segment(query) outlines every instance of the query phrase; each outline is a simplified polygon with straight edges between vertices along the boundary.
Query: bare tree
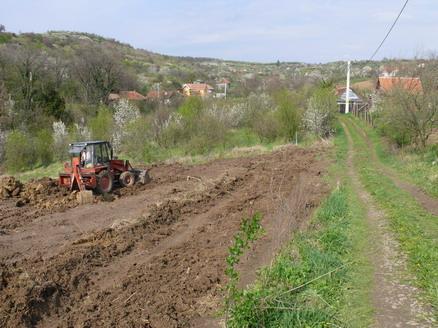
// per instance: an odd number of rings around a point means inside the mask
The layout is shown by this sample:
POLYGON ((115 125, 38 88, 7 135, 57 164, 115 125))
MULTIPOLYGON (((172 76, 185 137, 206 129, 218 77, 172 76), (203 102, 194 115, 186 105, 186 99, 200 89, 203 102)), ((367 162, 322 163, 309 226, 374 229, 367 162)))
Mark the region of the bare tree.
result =
POLYGON ((437 127, 438 121, 438 91, 424 90, 421 94, 400 88, 390 94, 384 102, 384 109, 383 118, 386 125, 400 137, 403 137, 404 140, 410 139, 414 142, 416 146, 422 148, 426 147, 429 138, 433 131, 437 127))
POLYGON ((45 60, 40 50, 24 47, 17 45, 8 45, 3 48, 0 55, 7 66, 5 70, 5 74, 9 75, 7 80, 9 84, 9 88, 16 96, 19 106, 26 113, 32 112, 34 106, 34 102, 37 91, 37 86, 41 78, 45 64, 45 60))
POLYGON ((97 47, 86 46, 79 50, 73 65, 73 71, 81 85, 84 91, 84 97, 87 102, 95 104, 102 102, 106 102, 108 96, 110 92, 118 88, 122 75, 122 68, 120 64, 121 60, 116 55, 111 53, 105 48, 101 46, 97 47))

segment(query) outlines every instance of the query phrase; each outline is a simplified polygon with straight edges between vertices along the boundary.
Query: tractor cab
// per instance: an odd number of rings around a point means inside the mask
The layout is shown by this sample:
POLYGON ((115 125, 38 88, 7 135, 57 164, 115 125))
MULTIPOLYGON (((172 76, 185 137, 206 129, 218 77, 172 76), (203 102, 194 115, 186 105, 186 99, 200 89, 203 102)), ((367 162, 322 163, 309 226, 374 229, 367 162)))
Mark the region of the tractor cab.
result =
POLYGON ((73 161, 76 157, 78 163, 81 168, 92 168, 97 167, 108 166, 113 158, 113 151, 111 146, 109 142, 105 141, 91 141, 87 142, 82 142, 70 144, 69 153, 73 161))

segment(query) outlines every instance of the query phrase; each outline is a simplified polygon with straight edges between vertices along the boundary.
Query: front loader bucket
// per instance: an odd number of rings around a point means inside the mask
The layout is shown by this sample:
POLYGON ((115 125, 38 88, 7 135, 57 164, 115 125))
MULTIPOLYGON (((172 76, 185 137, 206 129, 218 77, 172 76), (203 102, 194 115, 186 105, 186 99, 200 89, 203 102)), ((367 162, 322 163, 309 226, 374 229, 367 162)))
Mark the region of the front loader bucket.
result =
POLYGON ((137 170, 135 173, 135 174, 137 177, 139 183, 144 184, 148 183, 152 180, 151 179, 149 175, 148 170, 137 170))
POLYGON ((80 206, 81 205, 88 204, 92 204, 94 200, 93 193, 93 192, 89 190, 85 190, 83 191, 79 191, 77 194, 77 200, 80 206))

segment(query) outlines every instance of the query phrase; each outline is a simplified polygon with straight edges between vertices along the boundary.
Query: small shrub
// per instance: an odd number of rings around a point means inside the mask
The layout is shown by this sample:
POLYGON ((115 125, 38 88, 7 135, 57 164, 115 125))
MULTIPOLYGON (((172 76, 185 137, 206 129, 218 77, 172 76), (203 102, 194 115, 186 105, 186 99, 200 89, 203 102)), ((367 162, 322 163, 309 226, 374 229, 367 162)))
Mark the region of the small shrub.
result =
POLYGON ((13 130, 8 136, 6 141, 5 150, 5 162, 7 170, 11 172, 17 172, 29 169, 34 165, 36 160, 35 151, 31 141, 29 137, 24 133, 18 130, 13 130))
POLYGON ((52 163, 54 158, 53 149, 53 140, 52 136, 51 131, 44 129, 39 131, 38 131, 34 139, 34 147, 38 160, 41 165, 46 166, 52 163))
POLYGON ((298 96, 286 90, 279 92, 274 97, 278 107, 277 113, 280 124, 280 130, 282 135, 285 139, 289 141, 293 140, 300 127, 301 123, 302 115, 301 111, 298 105, 298 96))
POLYGON ((97 116, 90 120, 90 125, 92 137, 97 140, 111 141, 114 127, 114 123, 112 114, 111 110, 107 107, 102 107, 98 111, 97 116))

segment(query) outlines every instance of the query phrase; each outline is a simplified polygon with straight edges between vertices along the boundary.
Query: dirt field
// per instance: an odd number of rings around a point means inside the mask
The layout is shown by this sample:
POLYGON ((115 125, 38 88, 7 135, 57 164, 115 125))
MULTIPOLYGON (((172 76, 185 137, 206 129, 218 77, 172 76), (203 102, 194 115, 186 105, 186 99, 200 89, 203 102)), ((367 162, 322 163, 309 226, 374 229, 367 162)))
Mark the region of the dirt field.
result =
POLYGON ((320 155, 327 150, 320 146, 306 150, 289 146, 270 154, 246 158, 219 160, 197 166, 163 165, 152 167, 150 174, 153 180, 147 185, 116 191, 114 200, 108 201, 98 197, 95 204, 76 207, 70 193, 60 190, 49 180, 39 188, 39 194, 31 199, 20 196, 0 200, 0 327, 176 327, 209 326, 222 301, 222 288, 226 282, 224 273, 227 250, 242 218, 259 210, 264 216, 262 222, 266 233, 243 259, 239 267, 243 285, 253 281, 257 268, 271 261, 273 254, 283 241, 290 237, 290 232, 305 224, 311 213, 328 191, 322 178, 328 164, 320 155))

